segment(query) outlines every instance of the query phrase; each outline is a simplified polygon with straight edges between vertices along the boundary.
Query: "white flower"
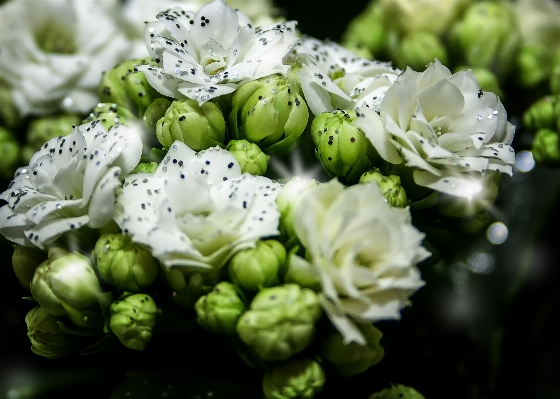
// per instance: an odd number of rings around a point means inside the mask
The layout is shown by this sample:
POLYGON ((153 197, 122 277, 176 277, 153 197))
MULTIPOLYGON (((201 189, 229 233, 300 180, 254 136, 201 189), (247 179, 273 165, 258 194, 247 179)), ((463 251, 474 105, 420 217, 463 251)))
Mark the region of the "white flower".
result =
POLYGON ((402 71, 392 67, 389 63, 368 60, 360 57, 334 42, 323 42, 310 37, 304 37, 294 49, 297 55, 295 61, 301 63, 301 67, 297 71, 305 99, 314 115, 339 109, 353 109, 357 106, 367 106, 375 110, 379 110, 379 105, 386 92, 402 71))
POLYGON ((320 280, 322 305, 332 322, 342 334, 346 343, 353 341, 364 344, 365 340, 354 321, 358 323, 400 318, 400 311, 408 302, 409 296, 424 284, 415 265, 430 255, 421 245, 423 235, 412 226, 408 209, 394 208, 389 206, 377 185, 373 183, 356 185, 348 188, 335 180, 308 190, 296 206, 294 221, 295 232, 307 252, 306 257, 309 261, 295 255, 291 256, 290 267, 308 271, 305 275, 317 274, 320 280))
POLYGON ((221 0, 216 0, 201 8, 196 14, 183 10, 178 7, 158 15, 158 21, 146 24, 146 41, 151 57, 163 67, 142 66, 137 69, 144 72, 149 83, 162 94, 175 98, 188 98, 195 99, 201 104, 213 98, 233 92, 240 84, 262 77, 277 73, 285 74, 289 67, 282 64, 282 59, 297 40, 295 33, 295 22, 280 23, 256 29, 251 28, 251 21, 243 14, 230 8, 221 0))
POLYGON ((105 2, 98 0, 46 0, 31 2, 23 0, 12 0, 0 8, 0 75, 11 88, 14 101, 22 115, 51 113, 59 110, 86 113, 98 103, 96 92, 102 72, 111 68, 114 64, 127 58, 128 42, 115 23, 111 6, 115 1, 105 2))
POLYGON ((453 75, 446 67, 436 60, 422 73, 407 69, 388 90, 380 106, 380 117, 374 112, 364 107, 358 111, 362 117, 358 118, 355 123, 364 133, 385 160, 395 164, 405 162, 407 166, 418 168, 414 173, 414 181, 419 185, 448 194, 470 199, 484 188, 480 178, 488 171, 496 171, 511 174, 515 155, 510 145, 514 135, 514 126, 507 122, 507 114, 498 97, 492 92, 483 92, 471 71, 461 71, 453 75))
POLYGON ((96 228, 102 227, 113 218, 115 199, 115 189, 121 184, 120 177, 130 172, 137 164, 141 156, 142 144, 139 136, 133 131, 122 125, 116 125, 108 133, 100 122, 95 121, 75 128, 70 135, 53 139, 44 144, 38 152, 31 158, 29 166, 18 169, 8 189, 0 195, 0 199, 8 202, 0 210, 0 231, 7 239, 22 245, 43 247, 53 241, 65 232, 85 226, 96 228))
POLYGON ((118 210, 115 219, 123 231, 132 236, 133 241, 149 246, 153 255, 166 266, 187 266, 204 269, 219 268, 237 251, 243 248, 252 247, 259 238, 277 234, 279 214, 274 201, 281 185, 264 177, 241 173, 239 165, 231 153, 218 147, 196 153, 182 142, 176 141, 153 174, 136 174, 128 177, 118 198, 118 210))

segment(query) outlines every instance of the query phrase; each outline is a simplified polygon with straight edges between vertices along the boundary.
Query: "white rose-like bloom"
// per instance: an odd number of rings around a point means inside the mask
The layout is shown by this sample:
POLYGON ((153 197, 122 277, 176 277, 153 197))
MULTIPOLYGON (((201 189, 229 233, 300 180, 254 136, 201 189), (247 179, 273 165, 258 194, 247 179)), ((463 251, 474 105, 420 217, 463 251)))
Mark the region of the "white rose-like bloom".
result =
POLYGON ((436 60, 422 73, 407 69, 388 90, 380 106, 380 116, 363 106, 359 111, 360 116, 355 123, 365 134, 379 153, 386 161, 396 164, 403 162, 408 166, 418 168, 414 172, 414 181, 419 185, 444 193, 470 199, 484 188, 480 178, 488 171, 496 171, 511 174, 516 155, 510 145, 514 135, 514 126, 507 121, 507 114, 500 100, 494 93, 482 91, 472 71, 461 71, 453 75, 446 67, 436 60))
POLYGON ((343 336, 345 343, 354 342, 365 344, 365 340, 355 323, 372 322, 388 319, 399 319, 401 309, 408 304, 408 297, 424 284, 415 265, 430 255, 421 245, 423 235, 412 226, 408 209, 394 208, 388 205, 378 186, 373 183, 356 185, 348 188, 334 180, 308 190, 296 206, 294 220, 295 232, 307 252, 306 257, 309 261, 295 255, 291 256, 290 263, 298 269, 314 271, 320 279, 322 306, 333 323, 343 336))
POLYGON ((286 74, 289 66, 283 65, 282 60, 297 40, 295 33, 295 22, 280 23, 253 29, 247 16, 229 7, 221 0, 216 0, 194 13, 177 7, 156 16, 159 21, 146 24, 146 41, 151 57, 163 67, 138 66, 138 70, 144 72, 147 80, 158 92, 173 98, 189 98, 197 100, 201 104, 213 98, 233 92, 240 84, 276 73, 286 74))
POLYGON ((253 246, 259 238, 278 234, 279 213, 274 201, 281 185, 264 177, 241 173, 240 166, 231 153, 218 147, 212 148, 196 153, 182 142, 176 141, 153 174, 136 174, 128 177, 118 198, 118 205, 115 220, 124 232, 131 235, 133 241, 150 247, 153 255, 166 266, 184 266, 201 269, 219 268, 238 250, 253 246))
POLYGON ((98 100, 96 93, 102 73, 128 57, 129 42, 118 28, 113 17, 113 1, 106 2, 99 0, 44 0, 31 2, 24 0, 13 0, 0 7, 0 75, 11 88, 13 99, 23 116, 49 113, 59 111, 86 113, 97 104, 98 100))
POLYGON ((301 67, 297 72, 305 99, 314 115, 325 112, 330 112, 336 109, 353 109, 357 106, 367 106, 377 111, 386 92, 402 71, 393 67, 390 63, 368 60, 360 57, 336 43, 327 41, 323 42, 311 37, 303 37, 300 42, 294 49, 297 58, 301 63, 301 67))
POLYGON ((7 190, 0 194, 0 198, 8 203, 0 209, 0 233, 10 240, 21 245, 43 247, 53 241, 65 232, 85 226, 96 228, 102 227, 112 219, 115 206, 115 189, 122 184, 120 179, 132 170, 139 162, 142 149, 141 139, 136 132, 122 125, 117 125, 107 132, 100 122, 95 121, 75 128, 70 135, 51 139, 32 157, 28 166, 17 170, 14 179, 7 190))

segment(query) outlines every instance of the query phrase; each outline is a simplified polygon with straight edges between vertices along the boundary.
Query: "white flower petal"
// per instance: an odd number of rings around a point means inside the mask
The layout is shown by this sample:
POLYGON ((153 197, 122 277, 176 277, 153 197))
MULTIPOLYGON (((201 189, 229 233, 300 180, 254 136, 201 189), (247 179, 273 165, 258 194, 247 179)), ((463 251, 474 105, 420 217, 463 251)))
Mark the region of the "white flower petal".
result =
POLYGON ((415 183, 421 186, 427 187, 437 191, 452 195, 466 198, 470 200, 475 195, 483 189, 482 184, 477 180, 467 175, 444 173, 440 172, 441 175, 437 176, 427 171, 414 171, 414 179, 415 183))

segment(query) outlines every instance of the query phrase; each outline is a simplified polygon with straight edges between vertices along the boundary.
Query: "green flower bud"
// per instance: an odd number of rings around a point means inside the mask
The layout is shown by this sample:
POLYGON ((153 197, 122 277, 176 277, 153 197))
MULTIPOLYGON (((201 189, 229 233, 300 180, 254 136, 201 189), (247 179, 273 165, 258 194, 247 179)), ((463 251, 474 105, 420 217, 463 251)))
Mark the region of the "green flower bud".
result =
POLYGON ((30 285, 36 269, 47 259, 47 254, 37 249, 16 244, 14 247, 14 251, 12 257, 12 263, 14 271, 22 286, 30 290, 30 285))
POLYGON ((167 110, 164 117, 159 120, 156 125, 156 132, 159 142, 165 147, 170 147, 174 141, 179 140, 183 142, 195 151, 200 151, 218 145, 223 145, 226 138, 226 127, 224 118, 221 111, 217 105, 211 102, 206 102, 200 106, 196 100, 188 99, 175 100, 167 110))
POLYGON ((249 173, 253 175, 263 175, 266 171, 270 157, 261 151, 257 144, 252 143, 246 140, 231 140, 227 145, 226 149, 231 152, 240 165, 242 173, 249 173))
POLYGON ((236 286, 228 282, 221 282, 215 286, 212 291, 198 300, 195 305, 195 309, 197 314, 197 320, 200 325, 208 330, 218 334, 225 334, 229 336, 234 336, 237 322, 246 309, 245 300, 242 294, 236 286))
POLYGON ((405 208, 408 204, 405 189, 401 185, 400 176, 394 175, 384 176, 377 167, 374 169, 363 174, 360 178, 359 183, 368 183, 372 182, 378 185, 390 205, 394 207, 405 208))
POLYGON ((535 131, 542 129, 549 129, 556 130, 557 120, 560 115, 556 115, 556 107, 559 102, 556 96, 544 96, 528 108, 523 115, 523 121, 525 126, 528 130, 535 131))
POLYGON ((167 110, 171 105, 171 101, 164 98, 158 98, 151 103, 148 107, 144 113, 143 118, 143 123, 146 128, 153 133, 157 132, 156 131, 156 127, 157 123, 160 119, 164 117, 167 110))
POLYGON ((138 115, 143 115, 148 106, 157 98, 163 97, 160 93, 155 90, 147 81, 143 73, 134 69, 139 65, 150 65, 154 66, 158 65, 149 58, 144 59, 134 59, 128 60, 116 66, 108 72, 104 73, 98 90, 98 94, 101 102, 108 103, 115 103, 123 107, 134 110, 138 110, 138 115))
POLYGON ((104 322, 101 312, 101 288, 89 259, 79 253, 69 253, 59 248, 50 248, 49 253, 49 259, 42 263, 36 270, 30 286, 32 295, 47 312, 55 316, 68 316, 73 323, 81 327, 94 328, 102 326, 104 322))
POLYGON ((325 374, 320 365, 315 361, 308 358, 294 359, 294 358, 283 362, 274 364, 270 369, 266 371, 263 380, 263 391, 266 399, 310 399, 320 392, 326 380, 325 374))
POLYGON ((557 51, 556 55, 553 60, 551 68, 550 85, 551 92, 554 94, 560 94, 560 51, 557 51))
POLYGON ((342 45, 364 58, 371 59, 373 54, 378 58, 386 52, 387 40, 386 28, 384 19, 383 10, 379 3, 371 2, 369 7, 350 22, 342 37, 342 45), (360 54, 354 50, 357 48, 369 50, 370 54, 360 54))
POLYGON ((372 394, 368 399, 425 399, 424 396, 414 389, 403 385, 395 385, 380 392, 372 394))
POLYGON ((368 156, 374 151, 372 145, 361 130, 353 125, 356 118, 356 111, 351 110, 347 111, 334 111, 330 113, 323 113, 315 117, 312 123, 311 132, 314 143, 317 147, 316 156, 330 176, 337 176, 344 182, 350 184, 358 181, 360 175, 374 167, 368 156))
POLYGON ((73 130, 73 125, 78 125, 81 123, 81 119, 78 115, 72 114, 64 114, 58 115, 44 116, 34 120, 30 123, 26 133, 26 143, 22 150, 24 162, 28 163, 31 158, 40 147, 51 139, 56 137, 69 135, 73 130))
POLYGON ((38 306, 29 311, 25 318, 26 325, 28 330, 27 334, 31 342, 31 349, 34 353, 50 359, 58 358, 66 355, 78 349, 82 345, 83 337, 76 335, 62 332, 59 324, 63 319, 50 314, 43 308, 38 306))
POLYGON ((256 247, 240 251, 231 259, 229 267, 229 274, 234 284, 249 292, 255 292, 266 287, 270 287, 278 285, 279 279, 279 272, 282 270, 286 260, 286 251, 282 244, 275 240, 257 241, 256 247))
POLYGON ((116 124, 128 125, 136 120, 136 117, 126 108, 115 103, 99 103, 82 123, 87 123, 96 120, 100 120, 103 125, 107 130, 113 126, 118 125, 116 124))
POLYGON ((394 55, 398 68, 405 68, 408 66, 416 70, 424 70, 429 63, 433 62, 437 57, 444 65, 448 65, 448 58, 446 50, 440 39, 433 33, 422 31, 417 31, 408 35, 403 38, 397 48, 398 52, 394 55))
POLYGON ((232 104, 233 108, 229 116, 229 123, 234 139, 243 139, 257 144, 265 153, 283 155, 288 153, 296 146, 296 141, 303 132, 307 124, 309 115, 307 105, 301 96, 296 82, 280 75, 272 75, 245 84, 238 88, 233 97, 232 104))
POLYGON ((153 174, 156 170, 158 166, 158 163, 154 162, 147 162, 145 163, 140 163, 129 173, 131 174, 144 173, 149 173, 153 174))
POLYGON ((501 2, 482 1, 484 2, 474 2, 467 10, 462 20, 455 24, 451 32, 449 48, 454 50, 458 62, 463 62, 473 67, 483 67, 492 71, 503 81, 514 65, 520 48, 521 38, 516 16, 510 3, 501 2))
POLYGON ((466 70, 470 69, 473 73, 478 81, 480 86, 483 91, 489 91, 494 93, 500 97, 504 99, 504 95, 496 75, 486 68, 479 68, 475 67, 473 68, 466 66, 459 66, 453 71, 457 72, 462 70, 466 70))
POLYGON ((14 128, 18 126, 22 122, 22 118, 20 114, 19 110, 13 99, 11 89, 7 83, 3 81, 0 76, 0 124, 4 125, 9 128, 14 128))
POLYGON ((560 140, 557 132, 549 129, 540 129, 534 137, 532 145, 532 151, 533 157, 536 162, 541 164, 556 165, 560 162, 560 140))
POLYGON ((20 159, 20 148, 19 144, 12 133, 2 127, 0 127, 0 177, 7 179, 13 178, 14 173, 17 168, 20 159))
POLYGON ((323 359, 330 364, 335 374, 344 377, 359 374, 381 361, 384 355, 383 347, 379 344, 383 334, 377 328, 370 324, 360 324, 359 328, 366 340, 366 345, 361 345, 354 342, 348 344, 344 344, 342 335, 337 331, 333 329, 329 335, 320 344, 320 354, 323 359))
POLYGON ((316 186, 317 182, 313 179, 309 180, 302 179, 296 176, 289 181, 282 189, 276 198, 276 202, 280 215, 280 220, 279 229, 283 237, 287 240, 293 237, 296 237, 294 229, 294 211, 295 207, 299 202, 307 190, 316 186))
POLYGON ((537 44, 523 46, 518 55, 518 71, 517 80, 522 87, 531 88, 546 80, 550 76, 552 67, 552 59, 549 48, 543 45, 537 44))
POLYGON ((144 288, 154 282, 158 274, 158 263, 156 259, 152 257, 150 252, 132 242, 129 236, 121 234, 104 234, 98 240, 92 253, 92 257, 96 262, 97 269, 102 278, 109 284, 115 287, 120 291, 139 292, 144 288))
POLYGON ((110 308, 110 317, 109 324, 111 331, 115 334, 122 344, 131 349, 143 351, 150 340, 156 322, 157 306, 151 297, 143 293, 139 293, 128 296, 121 300, 113 303, 110 308))
POLYGON ((267 361, 285 360, 293 355, 302 351, 312 342, 315 332, 315 323, 321 315, 321 310, 317 296, 312 290, 301 288, 296 284, 286 284, 281 286, 263 289, 256 295, 251 304, 250 309, 242 315, 237 324, 237 332, 241 340, 260 357, 267 361))

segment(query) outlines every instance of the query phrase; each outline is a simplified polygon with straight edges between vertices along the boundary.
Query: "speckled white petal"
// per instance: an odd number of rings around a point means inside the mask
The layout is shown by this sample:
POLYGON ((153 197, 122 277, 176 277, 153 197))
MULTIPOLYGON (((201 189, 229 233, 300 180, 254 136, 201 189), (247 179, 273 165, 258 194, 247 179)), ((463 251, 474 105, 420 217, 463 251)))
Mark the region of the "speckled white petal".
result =
POLYGON ((146 79, 151 86, 160 93, 166 96, 174 98, 185 98, 177 89, 177 84, 181 82, 180 80, 170 75, 163 73, 161 68, 151 66, 143 65, 137 66, 137 70, 144 73, 146 79))
POLYGON ((390 142, 388 133, 385 129, 379 115, 372 110, 366 107, 362 107, 355 110, 361 115, 355 120, 355 126, 362 130, 375 149, 384 160, 391 163, 396 164, 402 163, 402 158, 399 156, 395 146, 390 142))
POLYGON ((34 246, 25 235, 24 231, 31 226, 31 222, 29 222, 23 213, 13 213, 7 205, 0 208, 0 233, 6 238, 14 243, 26 246, 34 246))
POLYGON ((178 84, 177 89, 184 97, 198 101, 199 105, 200 105, 216 97, 234 92, 237 87, 237 84, 213 84, 209 83, 204 85, 187 82, 182 82, 178 84))
POLYGON ((415 183, 421 186, 427 187, 437 191, 456 196, 471 199, 479 192, 482 190, 482 184, 476 179, 464 174, 452 174, 452 172, 444 173, 440 171, 440 175, 438 176, 426 171, 420 171, 416 170, 413 175, 415 183))
POLYGON ((91 196, 88 213, 90 218, 89 226, 93 228, 101 228, 113 218, 115 205, 115 189, 120 186, 121 183, 119 177, 121 171, 119 167, 111 167, 99 181, 91 196))
POLYGON ((194 19, 194 12, 184 10, 180 7, 175 7, 166 12, 164 12, 157 15, 157 18, 165 28, 178 43, 182 43, 182 48, 190 54, 196 54, 196 48, 191 39, 190 28, 191 26, 190 21, 194 19))
POLYGON ((217 146, 202 151, 196 154, 196 160, 200 166, 200 173, 204 173, 208 181, 213 185, 217 186, 228 180, 232 180, 241 176, 241 170, 237 161, 230 152, 223 149, 217 146))
POLYGON ((63 234, 74 229, 78 229, 83 226, 88 224, 89 218, 88 214, 83 216, 60 218, 46 220, 26 230, 25 233, 31 242, 40 248, 43 248, 45 244, 48 244, 63 234))
POLYGON ((25 215, 28 220, 34 224, 38 224, 48 218, 60 218, 65 214, 70 215, 76 212, 82 213, 79 210, 81 202, 80 198, 73 200, 64 200, 43 202, 36 205, 28 211, 27 211, 25 215))

